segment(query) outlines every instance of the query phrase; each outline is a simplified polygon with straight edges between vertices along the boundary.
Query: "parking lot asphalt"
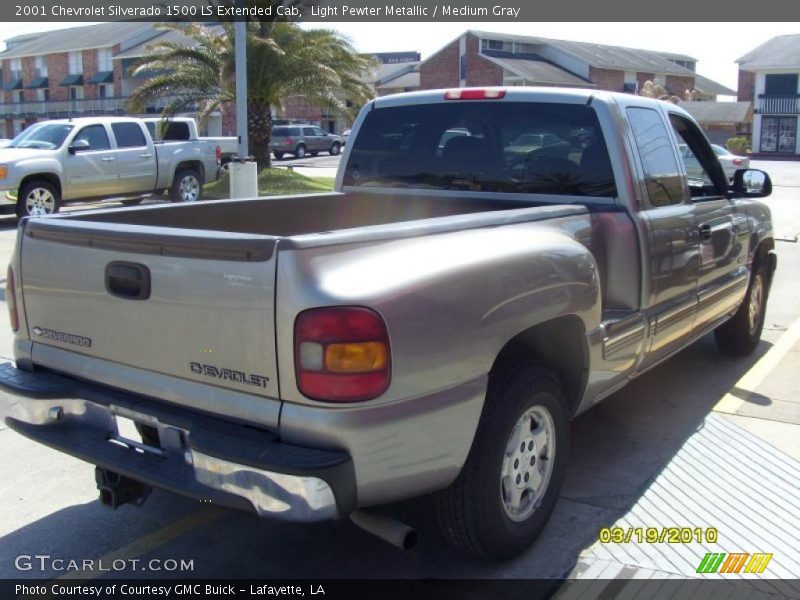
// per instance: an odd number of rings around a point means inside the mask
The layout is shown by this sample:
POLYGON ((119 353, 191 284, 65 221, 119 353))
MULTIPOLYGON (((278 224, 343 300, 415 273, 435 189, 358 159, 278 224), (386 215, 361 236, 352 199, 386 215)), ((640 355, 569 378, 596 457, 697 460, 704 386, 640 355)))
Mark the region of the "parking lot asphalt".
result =
MULTIPOLYGON (((800 597, 795 581, 800 577, 800 393, 800 244, 792 241, 800 231, 800 163, 753 162, 771 173, 776 188, 767 203, 773 210, 779 265, 769 304, 763 340, 753 357, 725 359, 716 350, 710 335, 633 382, 573 422, 569 473, 552 519, 537 543, 519 558, 500 563, 485 563, 454 554, 437 530, 429 497, 380 509, 420 530, 420 543, 410 551, 400 551, 344 521, 307 525, 274 522, 198 503, 166 492, 155 491, 141 509, 126 505, 112 512, 98 503, 92 466, 29 441, 0 424, 0 577, 165 577, 314 578, 363 577, 468 578, 611 577, 724 577, 695 573, 707 553, 772 553, 766 571, 757 577, 735 576, 759 592, 800 597), (678 543, 637 541, 637 530, 672 528, 718 532, 715 543, 706 538, 678 543), (56 569, 52 562, 28 568, 18 557, 39 554, 56 558, 94 561, 94 568, 78 573, 56 569), (598 541, 603 528, 634 532, 630 540, 617 543, 598 541), (125 560, 121 570, 103 570, 115 560, 125 560), (168 570, 172 559, 182 568, 168 570)), ((8 260, 15 235, 15 218, 0 216, 0 263, 8 260)), ((0 323, 0 357, 12 358, 10 327, 0 323)))

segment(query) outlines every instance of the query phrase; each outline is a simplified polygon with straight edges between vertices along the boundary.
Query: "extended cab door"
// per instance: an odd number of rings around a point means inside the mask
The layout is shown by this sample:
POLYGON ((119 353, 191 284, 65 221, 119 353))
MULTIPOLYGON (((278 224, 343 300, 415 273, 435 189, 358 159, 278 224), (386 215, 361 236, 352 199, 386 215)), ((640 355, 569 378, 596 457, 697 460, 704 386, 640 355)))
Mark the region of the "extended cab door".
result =
POLYGON ((692 205, 699 238, 698 283, 698 309, 693 329, 698 332, 710 326, 730 312, 740 303, 746 290, 748 277, 747 254, 749 227, 746 215, 737 211, 735 202, 726 196, 728 181, 716 156, 697 125, 680 113, 669 111, 669 118, 679 145, 684 150, 679 153, 687 179, 687 194, 692 205))
POLYGON ((65 183, 63 193, 64 199, 76 199, 118 195, 118 184, 119 174, 116 159, 116 151, 112 149, 108 130, 105 124, 90 124, 79 129, 69 144, 69 150, 64 161, 64 175, 65 183))
POLYGON ((155 188, 157 174, 155 153, 152 141, 148 138, 143 125, 134 121, 113 122, 111 127, 116 143, 117 149, 116 154, 119 167, 119 193, 123 195, 152 192, 155 188))
POLYGON ((644 308, 650 332, 650 346, 641 366, 655 362, 679 346, 692 331, 697 309, 697 276, 699 248, 699 239, 693 207, 684 191, 684 180, 680 170, 673 140, 668 129, 669 125, 661 111, 655 108, 633 105, 626 107, 622 106, 630 124, 634 147, 639 158, 640 177, 643 184, 643 204, 637 215, 644 227, 647 265, 644 275, 646 293, 644 308))

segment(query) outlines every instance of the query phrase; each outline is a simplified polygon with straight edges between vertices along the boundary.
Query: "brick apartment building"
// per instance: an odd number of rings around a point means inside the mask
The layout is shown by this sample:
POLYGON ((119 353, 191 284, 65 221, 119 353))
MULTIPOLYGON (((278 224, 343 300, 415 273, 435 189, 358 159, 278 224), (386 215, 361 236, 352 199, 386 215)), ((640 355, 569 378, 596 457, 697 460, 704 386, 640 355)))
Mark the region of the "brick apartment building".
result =
POLYGON ((754 103, 752 131, 752 153, 765 157, 800 159, 800 141, 797 134, 800 115, 800 34, 776 36, 735 61, 739 64, 739 101, 754 103))
MULTIPOLYGON (((126 115, 125 100, 148 76, 133 77, 128 70, 136 60, 147 53, 148 46, 154 42, 166 40, 189 43, 183 35, 159 29, 150 23, 133 23, 123 22, 94 25, 19 36, 6 40, 7 49, 0 54, 0 137, 13 137, 29 124, 39 120, 94 115, 126 115)), ((223 124, 221 115, 214 115, 207 126, 210 134, 220 136, 226 124, 231 132, 236 128, 231 123, 223 124)), ((160 112, 167 100, 162 100, 146 108, 147 114, 160 112)))
POLYGON ((654 81, 664 86, 670 94, 683 98, 685 90, 697 90, 702 99, 713 100, 719 95, 735 96, 737 92, 695 73, 696 59, 685 55, 579 42, 469 30, 465 32, 428 58, 419 65, 420 89, 475 86, 516 86, 520 85, 594 88, 620 92, 637 93, 646 80, 654 81))

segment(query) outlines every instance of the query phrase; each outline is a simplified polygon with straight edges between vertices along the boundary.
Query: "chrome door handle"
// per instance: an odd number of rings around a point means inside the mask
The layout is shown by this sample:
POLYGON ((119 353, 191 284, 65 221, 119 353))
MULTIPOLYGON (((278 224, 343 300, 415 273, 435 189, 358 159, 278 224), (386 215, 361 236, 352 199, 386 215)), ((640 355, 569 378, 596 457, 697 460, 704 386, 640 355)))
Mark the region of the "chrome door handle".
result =
POLYGON ((699 226, 699 230, 700 234, 702 240, 710 240, 712 237, 712 229, 710 225, 706 223, 699 226))
POLYGON ((148 153, 144 153, 146 154, 139 154, 140 158, 148 158, 152 157, 152 154, 148 153))
POLYGON ((111 162, 115 160, 115 158, 111 157, 105 157, 101 159, 101 161, 106 162, 111 162))

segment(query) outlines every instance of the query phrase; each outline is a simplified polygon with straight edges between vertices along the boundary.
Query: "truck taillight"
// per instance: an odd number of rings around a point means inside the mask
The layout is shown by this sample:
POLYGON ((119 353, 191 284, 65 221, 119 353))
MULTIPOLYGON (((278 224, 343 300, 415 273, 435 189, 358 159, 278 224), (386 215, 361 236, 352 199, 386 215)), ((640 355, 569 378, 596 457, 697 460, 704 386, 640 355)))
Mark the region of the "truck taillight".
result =
POLYGON ((12 330, 16 332, 19 328, 19 321, 16 301, 14 272, 10 264, 8 267, 7 274, 5 297, 9 312, 9 316, 12 330))
POLYGON ((217 145, 215 149, 215 154, 216 160, 219 164, 221 162, 222 154, 221 147, 217 145))
POLYGON ((506 95, 506 90, 502 88, 461 88, 446 91, 444 97, 446 100, 471 100, 500 99, 506 95))
POLYGON ((390 349, 387 329, 383 319, 373 310, 361 307, 329 307, 305 310, 297 318, 295 324, 295 363, 298 388, 307 397, 317 400, 335 402, 359 402, 375 398, 385 392, 389 384, 391 372, 390 349))

